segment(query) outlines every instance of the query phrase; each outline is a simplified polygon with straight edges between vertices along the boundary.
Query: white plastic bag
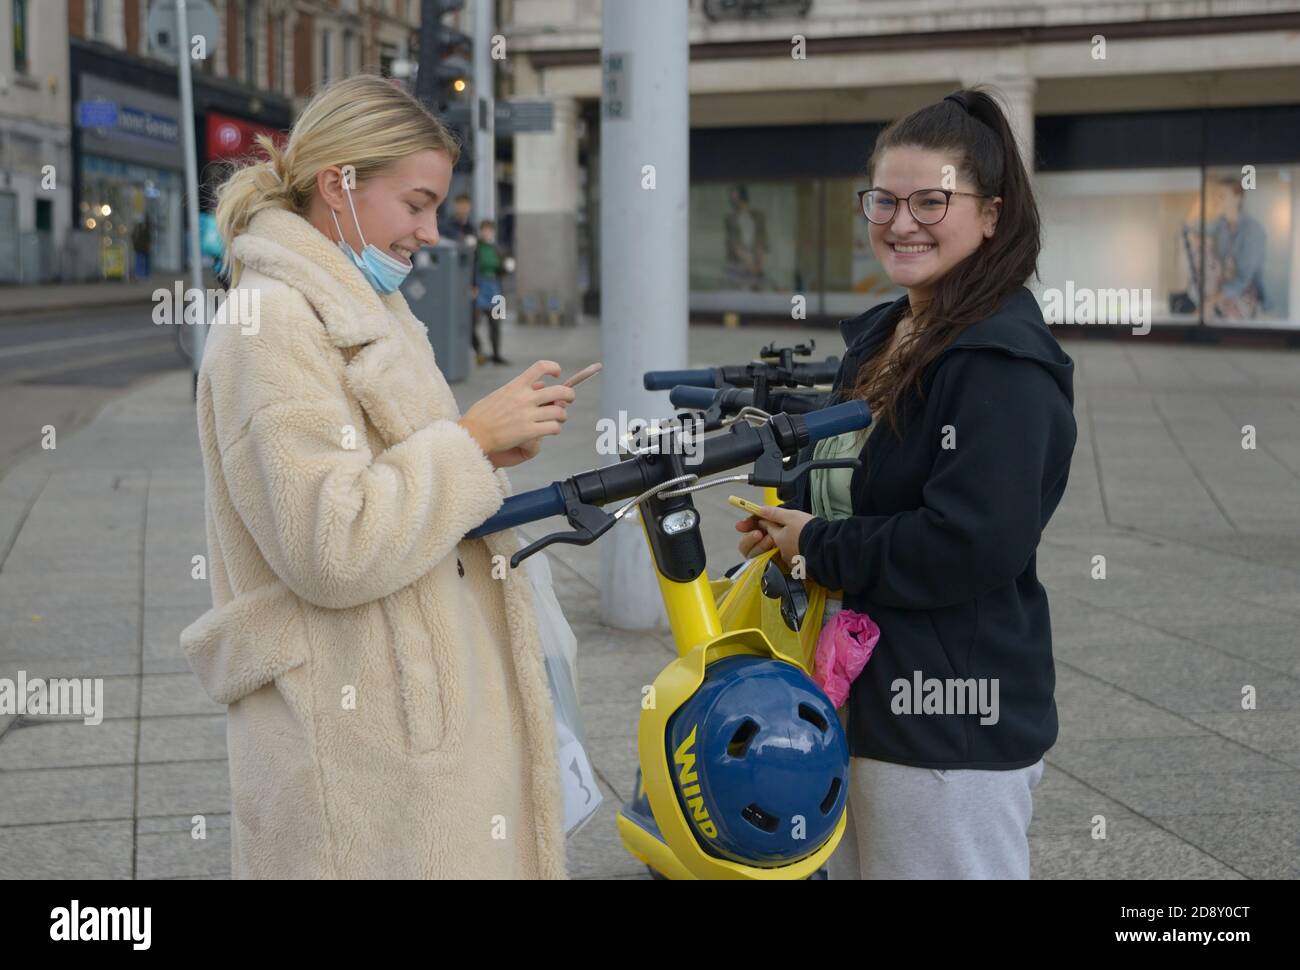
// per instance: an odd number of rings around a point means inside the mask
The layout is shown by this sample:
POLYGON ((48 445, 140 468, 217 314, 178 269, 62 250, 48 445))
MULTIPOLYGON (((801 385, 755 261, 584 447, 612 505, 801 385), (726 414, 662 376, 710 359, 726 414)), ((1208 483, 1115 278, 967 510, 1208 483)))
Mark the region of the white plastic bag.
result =
POLYGON ((603 800, 587 753, 573 672, 576 661, 576 639, 554 593, 549 562, 544 553, 537 552, 523 562, 532 587, 539 632, 555 714, 559 760, 564 804, 564 827, 566 836, 574 835, 594 815, 603 800))

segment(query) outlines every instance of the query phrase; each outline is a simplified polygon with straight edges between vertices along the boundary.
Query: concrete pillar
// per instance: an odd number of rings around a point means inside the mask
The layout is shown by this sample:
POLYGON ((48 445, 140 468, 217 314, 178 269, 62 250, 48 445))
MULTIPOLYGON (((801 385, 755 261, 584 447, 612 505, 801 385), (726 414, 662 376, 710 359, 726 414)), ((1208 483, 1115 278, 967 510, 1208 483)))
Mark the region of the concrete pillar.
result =
POLYGON ((553 299, 568 323, 576 320, 579 314, 577 213, 579 201, 577 103, 573 98, 543 99, 512 99, 517 102, 552 100, 555 121, 551 132, 519 133, 514 136, 515 236, 518 301, 525 306, 534 306, 544 315, 553 299))
MULTIPOLYGON (((617 420, 623 411, 631 422, 671 416, 672 410, 663 392, 646 392, 641 385, 644 370, 684 368, 688 359, 689 133, 688 57, 688 3, 610 2, 603 6, 602 42, 603 86, 600 174, 601 316, 602 342, 602 416, 617 420)), ((629 517, 602 539, 602 619, 606 624, 626 629, 646 629, 664 623, 664 611, 640 523, 629 517)))

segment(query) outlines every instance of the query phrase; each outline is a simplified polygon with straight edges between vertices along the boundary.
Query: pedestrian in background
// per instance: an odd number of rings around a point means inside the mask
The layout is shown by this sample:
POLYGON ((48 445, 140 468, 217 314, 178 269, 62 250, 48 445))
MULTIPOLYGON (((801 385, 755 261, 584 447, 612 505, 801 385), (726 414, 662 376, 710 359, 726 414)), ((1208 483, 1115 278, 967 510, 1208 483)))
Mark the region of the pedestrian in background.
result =
POLYGON ((478 364, 482 365, 489 360, 494 364, 505 365, 510 363, 500 355, 501 331, 501 320, 504 310, 500 278, 508 269, 507 263, 495 241, 496 225, 493 220, 484 220, 480 223, 478 240, 474 255, 471 292, 474 302, 474 313, 471 325, 471 340, 478 364), (480 315, 486 316, 492 352, 491 358, 486 358, 481 349, 478 334, 478 320, 480 315))
POLYGON ((150 258, 152 242, 152 231, 147 216, 137 222, 132 232, 132 244, 135 258, 134 273, 137 279, 146 279, 150 273, 150 258))
POLYGON ((457 194, 446 217, 439 222, 439 231, 441 236, 447 240, 463 242, 472 246, 476 241, 473 235, 473 229, 471 213, 471 197, 464 192, 457 194))

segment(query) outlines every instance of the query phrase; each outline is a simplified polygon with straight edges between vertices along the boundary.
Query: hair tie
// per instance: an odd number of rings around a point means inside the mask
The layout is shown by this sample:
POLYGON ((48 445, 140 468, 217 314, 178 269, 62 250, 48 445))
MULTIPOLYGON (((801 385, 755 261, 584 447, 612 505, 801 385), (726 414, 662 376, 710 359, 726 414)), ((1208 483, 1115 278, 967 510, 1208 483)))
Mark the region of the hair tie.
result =
POLYGON ((944 97, 943 101, 951 101, 957 104, 965 113, 970 114, 970 107, 968 102, 964 95, 960 93, 951 93, 944 97))

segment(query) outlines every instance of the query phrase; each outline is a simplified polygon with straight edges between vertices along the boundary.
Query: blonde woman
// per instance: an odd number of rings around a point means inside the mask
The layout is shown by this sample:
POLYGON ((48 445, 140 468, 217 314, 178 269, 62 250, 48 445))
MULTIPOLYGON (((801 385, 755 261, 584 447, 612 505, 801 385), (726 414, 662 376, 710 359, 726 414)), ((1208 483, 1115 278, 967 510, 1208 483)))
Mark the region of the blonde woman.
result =
POLYGON ((233 875, 237 878, 564 878, 565 865, 553 716, 527 578, 519 571, 492 568, 518 547, 512 532, 467 542, 463 536, 497 510, 512 489, 503 469, 536 455, 542 437, 560 433, 573 390, 541 382, 559 366, 542 360, 461 415, 420 325, 397 290, 414 250, 437 241, 436 212, 446 196, 458 148, 446 129, 411 97, 379 77, 361 76, 339 82, 316 96, 303 111, 282 151, 263 140, 270 159, 236 171, 218 192, 217 220, 229 248, 235 289, 221 314, 241 306, 258 315, 252 327, 219 316, 210 330, 198 383, 198 418, 206 481, 206 521, 213 608, 181 634, 188 657, 208 694, 228 708, 233 875))

